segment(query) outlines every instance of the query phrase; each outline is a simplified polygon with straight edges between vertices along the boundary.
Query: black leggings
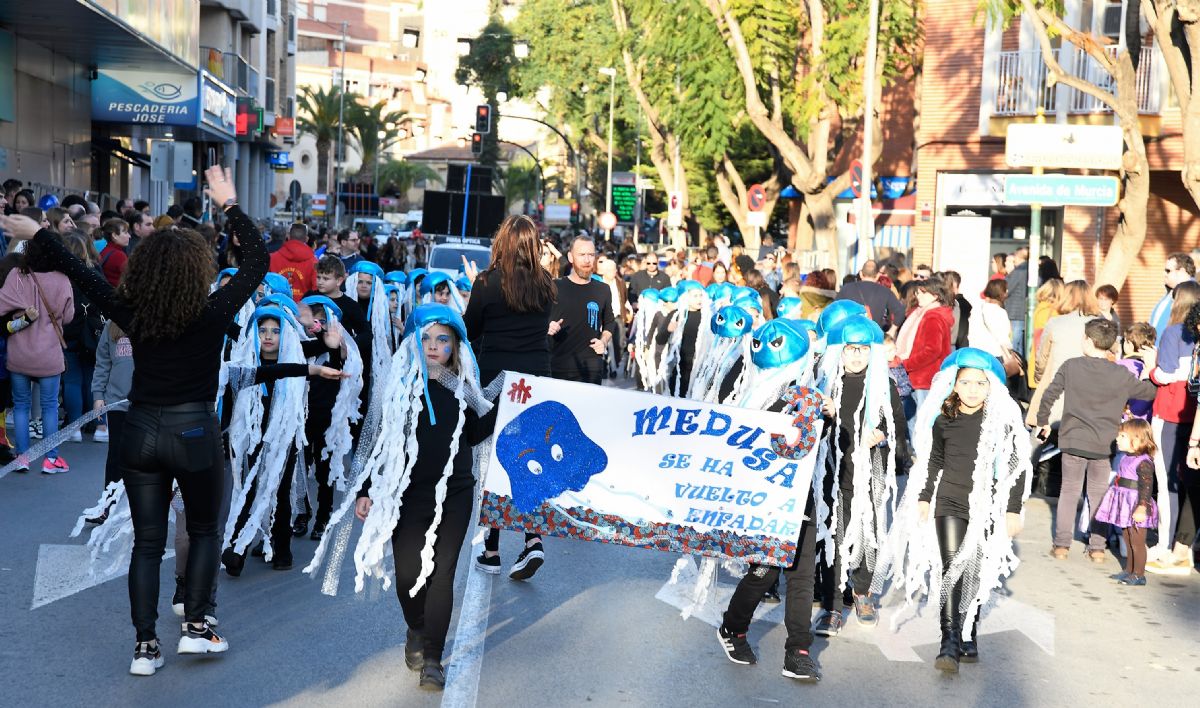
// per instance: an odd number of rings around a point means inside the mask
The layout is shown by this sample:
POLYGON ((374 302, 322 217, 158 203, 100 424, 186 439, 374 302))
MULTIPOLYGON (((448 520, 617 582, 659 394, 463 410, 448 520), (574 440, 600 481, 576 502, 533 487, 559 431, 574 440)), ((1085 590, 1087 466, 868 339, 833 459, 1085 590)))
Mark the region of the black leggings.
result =
POLYGON ((177 480, 185 507, 190 548, 185 583, 185 617, 190 622, 201 622, 210 601, 220 549, 218 519, 223 491, 223 469, 218 421, 208 404, 195 403, 164 407, 133 404, 126 419, 120 461, 134 527, 134 544, 128 579, 132 621, 139 641, 155 640, 161 561, 165 550, 173 480, 177 480))
MULTIPOLYGON (((941 559, 944 573, 948 571, 950 563, 958 551, 967 530, 968 520, 952 516, 936 516, 935 521, 935 529, 938 540, 941 559)), ((941 609, 941 620, 942 630, 946 631, 958 623, 960 614, 962 583, 961 578, 948 593, 946 599, 941 609)))
POLYGON ((408 627, 423 634, 424 659, 441 661, 454 603, 454 582, 457 563, 470 522, 473 503, 473 486, 448 493, 444 503, 434 545, 434 569, 414 598, 410 594, 422 570, 420 554, 426 543, 426 536, 435 516, 432 501, 404 500, 392 540, 395 565, 395 588, 408 627))
MULTIPOLYGON (((291 500, 292 479, 296 460, 296 449, 290 447, 276 495, 276 508, 270 532, 273 555, 277 558, 290 560, 292 556, 290 546, 292 537, 291 532, 292 515, 291 500)), ((256 477, 249 488, 244 505, 240 510, 235 526, 233 538, 237 538, 249 520, 257 493, 258 478, 256 477)), ((252 467, 261 451, 261 446, 248 460, 248 464, 252 467)))
MULTIPOLYGON (((334 498, 334 490, 329 481, 331 459, 322 457, 325 447, 325 434, 332 423, 329 417, 314 418, 310 417, 306 425, 306 436, 309 442, 305 449, 305 458, 306 468, 315 465, 315 477, 317 484, 317 497, 316 524, 322 527, 327 524, 331 515, 334 498)), ((312 509, 306 494, 304 513, 312 515, 312 509)))
MULTIPOLYGON (((832 567, 822 568, 821 581, 821 604, 823 609, 831 612, 835 610, 837 595, 837 587, 840 581, 843 560, 838 549, 838 545, 843 537, 850 513, 854 490, 840 489, 838 500, 838 528, 832 540, 834 559, 832 567)), ((853 606, 853 594, 868 595, 874 575, 867 565, 849 569, 847 586, 841 594, 843 605, 853 606)), ((868 512, 874 515, 874 506, 869 506, 868 512)))

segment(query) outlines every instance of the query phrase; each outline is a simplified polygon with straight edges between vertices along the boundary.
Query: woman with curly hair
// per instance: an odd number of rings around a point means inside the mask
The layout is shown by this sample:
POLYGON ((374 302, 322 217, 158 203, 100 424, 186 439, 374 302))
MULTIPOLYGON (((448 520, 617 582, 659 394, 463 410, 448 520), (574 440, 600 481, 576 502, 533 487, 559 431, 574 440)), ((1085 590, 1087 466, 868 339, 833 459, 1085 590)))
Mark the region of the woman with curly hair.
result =
POLYGON ((99 309, 130 335, 135 364, 120 463, 134 528, 134 543, 129 572, 131 615, 138 636, 130 673, 148 676, 164 664, 155 629, 161 560, 167 539, 167 525, 173 482, 178 482, 186 512, 190 549, 186 575, 185 618, 177 652, 184 654, 226 652, 229 644, 212 630, 205 618, 219 561, 218 517, 223 493, 223 464, 219 426, 215 413, 221 354, 226 328, 268 272, 268 252, 253 222, 239 209, 231 173, 216 166, 206 171, 207 195, 223 208, 242 249, 242 266, 229 282, 208 296, 215 272, 210 249, 201 236, 187 229, 164 229, 140 241, 116 290, 98 273, 70 254, 50 231, 23 217, 0 217, 0 227, 15 240, 32 239, 29 247, 45 249, 55 267, 72 279, 99 309))

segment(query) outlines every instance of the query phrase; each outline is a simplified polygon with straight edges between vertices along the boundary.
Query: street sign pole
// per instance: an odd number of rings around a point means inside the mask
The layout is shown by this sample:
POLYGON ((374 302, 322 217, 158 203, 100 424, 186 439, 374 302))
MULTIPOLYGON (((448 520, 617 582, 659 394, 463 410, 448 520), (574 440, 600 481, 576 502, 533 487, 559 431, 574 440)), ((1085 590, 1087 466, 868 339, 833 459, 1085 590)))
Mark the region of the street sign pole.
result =
MULTIPOLYGON (((1034 311, 1036 306, 1036 292, 1038 285, 1037 277, 1042 231, 1042 208, 1040 203, 1033 203, 1031 207, 1031 215, 1029 241, 1029 257, 1027 263, 1027 297, 1024 339, 1024 353, 1028 359, 1025 367, 1029 367, 1033 356, 1032 348, 1034 311)), ((1038 106, 1035 123, 1040 124, 1045 124, 1044 108, 1038 106)), ((1032 174, 1039 176, 1043 174, 1043 168, 1038 166, 1032 168, 1032 174)))

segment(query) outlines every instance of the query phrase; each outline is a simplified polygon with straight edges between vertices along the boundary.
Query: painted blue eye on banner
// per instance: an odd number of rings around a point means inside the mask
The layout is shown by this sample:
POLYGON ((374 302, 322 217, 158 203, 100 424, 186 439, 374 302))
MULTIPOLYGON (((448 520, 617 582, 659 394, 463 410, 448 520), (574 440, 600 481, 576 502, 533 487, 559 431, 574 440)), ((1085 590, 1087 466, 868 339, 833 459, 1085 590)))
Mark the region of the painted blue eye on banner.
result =
POLYGON ((794 326, 790 320, 774 319, 761 326, 753 335, 751 343, 751 359, 754 365, 762 369, 769 369, 781 367, 799 360, 807 354, 809 347, 809 339, 807 333, 794 326))
POLYGON ((509 476, 513 506, 521 513, 533 512, 545 501, 556 497, 566 491, 581 491, 593 476, 605 470, 608 464, 608 457, 604 450, 583 432, 577 419, 568 407, 554 401, 546 401, 526 409, 510 421, 496 437, 496 456, 509 476))
POLYGON ((711 331, 719 337, 734 338, 745 335, 752 329, 753 321, 748 312, 736 305, 729 305, 719 309, 712 319, 711 324, 711 331))

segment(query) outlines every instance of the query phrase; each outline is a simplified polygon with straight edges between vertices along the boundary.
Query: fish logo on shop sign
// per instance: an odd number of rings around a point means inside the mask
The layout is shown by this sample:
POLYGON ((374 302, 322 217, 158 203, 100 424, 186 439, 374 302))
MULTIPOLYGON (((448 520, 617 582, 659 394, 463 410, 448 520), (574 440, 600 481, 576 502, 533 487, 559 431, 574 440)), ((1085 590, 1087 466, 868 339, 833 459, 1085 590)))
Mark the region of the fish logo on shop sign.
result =
POLYGON ((147 81, 139 86, 142 92, 162 100, 172 100, 178 98, 182 95, 182 88, 180 85, 166 82, 158 83, 147 81))

